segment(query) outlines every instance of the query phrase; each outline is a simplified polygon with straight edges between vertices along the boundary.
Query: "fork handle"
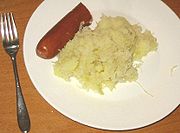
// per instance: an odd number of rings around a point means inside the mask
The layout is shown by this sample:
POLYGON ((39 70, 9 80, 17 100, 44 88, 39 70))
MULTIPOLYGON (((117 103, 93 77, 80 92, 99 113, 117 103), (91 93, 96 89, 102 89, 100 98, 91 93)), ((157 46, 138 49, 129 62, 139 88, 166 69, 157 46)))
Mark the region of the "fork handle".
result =
POLYGON ((14 74, 15 78, 16 90, 17 110, 17 118, 19 127, 22 132, 29 132, 30 128, 30 120, 27 108, 26 107, 26 106, 23 96, 21 88, 19 79, 18 74, 16 60, 16 56, 15 56, 11 57, 11 58, 13 65, 14 74))

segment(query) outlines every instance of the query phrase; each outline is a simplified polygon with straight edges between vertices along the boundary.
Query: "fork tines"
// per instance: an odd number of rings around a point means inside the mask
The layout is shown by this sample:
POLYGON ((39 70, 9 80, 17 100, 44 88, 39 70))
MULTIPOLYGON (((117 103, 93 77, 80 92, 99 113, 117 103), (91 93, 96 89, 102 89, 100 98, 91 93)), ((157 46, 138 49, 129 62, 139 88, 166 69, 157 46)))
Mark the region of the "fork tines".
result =
POLYGON ((8 13, 1 13, 0 18, 0 26, 2 38, 3 41, 8 41, 12 40, 11 41, 17 38, 18 38, 17 31, 13 15, 14 14, 10 12, 8 13))

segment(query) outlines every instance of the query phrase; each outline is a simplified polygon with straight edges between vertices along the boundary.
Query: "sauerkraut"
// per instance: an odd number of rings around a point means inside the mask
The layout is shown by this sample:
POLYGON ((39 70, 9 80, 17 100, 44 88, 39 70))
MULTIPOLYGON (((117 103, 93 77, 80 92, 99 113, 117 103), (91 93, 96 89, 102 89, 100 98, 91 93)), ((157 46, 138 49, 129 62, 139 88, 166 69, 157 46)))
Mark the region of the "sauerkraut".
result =
POLYGON ((54 64, 54 71, 55 75, 64 79, 68 80, 72 77, 77 78, 84 88, 88 90, 90 89, 103 95, 103 88, 107 87, 112 90, 118 82, 124 82, 128 81, 131 82, 137 80, 138 76, 137 66, 133 65, 134 61, 141 61, 142 57, 148 54, 148 53, 157 49, 157 41, 148 29, 143 32, 141 26, 137 25, 131 25, 124 17, 116 16, 118 17, 102 16, 95 29, 93 30, 88 27, 86 27, 79 31, 72 40, 69 41, 66 45, 60 52, 58 56, 58 60, 54 64))

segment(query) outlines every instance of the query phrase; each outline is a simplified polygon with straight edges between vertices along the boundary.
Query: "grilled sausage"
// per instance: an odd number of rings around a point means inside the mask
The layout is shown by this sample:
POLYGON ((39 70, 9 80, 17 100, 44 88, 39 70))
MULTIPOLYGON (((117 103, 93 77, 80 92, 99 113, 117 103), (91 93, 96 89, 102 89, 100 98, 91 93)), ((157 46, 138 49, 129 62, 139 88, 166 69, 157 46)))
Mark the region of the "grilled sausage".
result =
POLYGON ((39 57, 41 57, 45 59, 49 59, 55 57, 59 52, 59 50, 63 48, 69 40, 73 39, 73 36, 74 38, 76 32, 78 32, 80 27, 86 26, 90 25, 92 21, 92 17, 88 9, 81 3, 79 3, 76 7, 60 20, 51 30, 47 32, 44 36, 39 42, 36 48, 36 52, 39 57))

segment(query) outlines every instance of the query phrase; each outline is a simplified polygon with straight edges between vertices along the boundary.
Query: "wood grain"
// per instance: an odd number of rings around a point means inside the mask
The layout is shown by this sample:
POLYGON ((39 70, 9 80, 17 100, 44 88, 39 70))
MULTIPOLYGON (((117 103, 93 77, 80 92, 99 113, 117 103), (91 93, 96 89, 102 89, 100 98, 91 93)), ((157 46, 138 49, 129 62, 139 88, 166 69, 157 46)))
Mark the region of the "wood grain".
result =
MULTIPOLYGON (((44 0, 0 0, 0 12, 7 12, 12 11, 15 16, 20 38, 20 48, 17 59, 21 84, 25 98, 26 103, 30 114, 31 120, 31 133, 75 133, 118 133, 116 132, 106 131, 92 128, 82 125, 67 118, 58 112, 47 103, 39 94, 36 90, 31 81, 29 77, 24 64, 23 55, 22 48, 23 50, 23 38, 25 29, 28 21, 30 17, 34 11, 44 0)), ((15 92, 14 77, 11 63, 9 58, 2 48, 0 46, 0 133, 16 133, 20 132, 17 124, 16 117, 15 92)), ((180 133, 180 108, 178 108, 167 117, 160 121, 152 125, 140 129, 129 131, 125 131, 123 132, 132 133, 180 133)), ((180 0, 164 0, 164 1, 180 18, 180 0)))

